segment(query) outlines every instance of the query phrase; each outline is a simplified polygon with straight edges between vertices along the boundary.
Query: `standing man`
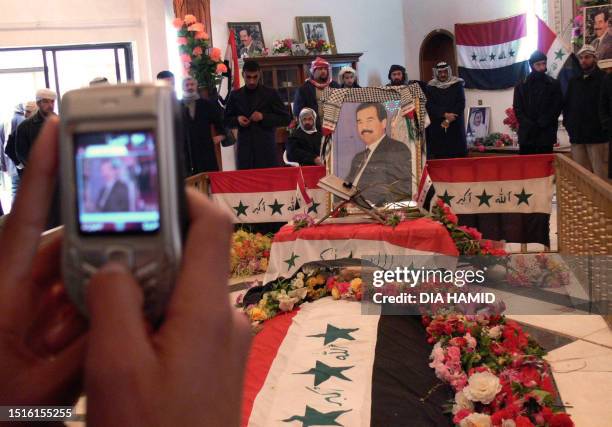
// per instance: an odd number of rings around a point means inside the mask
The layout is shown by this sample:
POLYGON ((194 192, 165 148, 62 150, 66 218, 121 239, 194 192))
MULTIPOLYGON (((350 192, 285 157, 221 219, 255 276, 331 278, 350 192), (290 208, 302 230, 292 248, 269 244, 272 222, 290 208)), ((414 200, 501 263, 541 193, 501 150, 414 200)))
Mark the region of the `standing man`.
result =
POLYGON ((531 56, 529 61, 532 71, 525 80, 515 87, 513 106, 519 124, 518 135, 520 154, 537 154, 552 153, 554 145, 557 141, 558 118, 562 110, 563 102, 563 96, 559 82, 546 74, 547 68, 547 58, 545 54, 536 50, 531 56))
POLYGON ((589 45, 584 45, 578 53, 582 74, 570 80, 564 102, 563 115, 563 123, 570 137, 572 157, 579 164, 602 178, 607 178, 608 172, 608 159, 609 141, 601 125, 599 114, 599 101, 604 72, 597 67, 595 49, 589 45))
POLYGON ((188 77, 183 80, 183 98, 185 131, 186 135, 185 159, 187 164, 188 175, 193 175, 198 173, 219 170, 215 150, 215 146, 225 139, 222 116, 217 108, 208 100, 201 99, 198 93, 198 83, 194 78, 188 77), (214 126, 218 136, 212 137, 211 126, 214 126))
POLYGON ((242 58, 246 58, 254 56, 263 52, 263 47, 262 43, 253 39, 251 30, 249 28, 245 28, 239 31, 239 36, 242 47, 240 50, 239 55, 242 58))
POLYGON ((56 93, 49 89, 39 89, 36 94, 36 104, 38 108, 37 112, 29 118, 25 120, 17 127, 16 140, 16 155, 18 160, 22 165, 27 166, 27 162, 30 150, 36 139, 46 119, 54 114, 55 101, 57 97, 56 93))
POLYGON ((465 102, 464 83, 463 79, 453 76, 450 65, 445 62, 439 62, 433 70, 434 77, 428 84, 426 88, 427 103, 426 107, 431 123, 426 129, 427 159, 439 159, 465 157, 467 153, 467 144, 465 132, 465 123, 464 116, 465 102))
POLYGON ((274 89, 268 88, 260 84, 261 74, 259 64, 254 61, 245 61, 242 73, 246 84, 241 88, 231 92, 227 103, 225 115, 225 127, 238 129, 237 152, 237 169, 269 168, 278 166, 275 135, 275 128, 283 126, 287 126, 291 119, 287 109, 274 89))
POLYGON ((174 75, 171 71, 165 70, 163 70, 158 73, 156 77, 157 80, 165 81, 167 83, 173 88, 174 91, 175 87, 175 79, 174 75))
MULTIPOLYGON (((605 75, 602 81, 600 100, 600 109, 599 107, 600 120, 604 131, 607 137, 608 141, 612 141, 612 58, 609 59, 605 58, 598 61, 598 67, 604 71, 605 75)), ((612 180, 612 167, 609 167, 612 162, 612 149, 609 149, 608 166, 608 179, 612 180)))
POLYGON ((345 180, 362 190, 362 194, 365 199, 376 205, 380 205, 410 198, 411 194, 412 170, 412 158, 410 149, 403 143, 386 136, 387 120, 387 112, 383 104, 377 103, 364 103, 359 105, 356 112, 357 131, 366 149, 356 154, 352 160, 349 174, 345 180))
POLYGON ((401 86, 407 84, 407 73, 405 67, 395 64, 390 67, 388 74, 389 84, 388 82, 387 86, 401 86))
POLYGON ((303 166, 324 165, 320 156, 322 135, 316 126, 317 115, 315 111, 309 108, 304 108, 299 115, 299 123, 298 128, 293 131, 287 142, 287 159, 292 162, 296 162, 303 166))
POLYGON ((318 57, 311 63, 310 72, 310 77, 298 90, 293 105, 293 114, 295 118, 299 117, 300 112, 305 108, 309 108, 317 112, 318 116, 317 126, 320 128, 320 120, 323 112, 321 99, 323 91, 328 87, 339 88, 338 84, 332 80, 331 66, 325 59, 318 57))
POLYGON ((357 79, 356 70, 349 66, 341 67, 338 77, 338 82, 341 88, 359 88, 362 87, 358 84, 357 79))

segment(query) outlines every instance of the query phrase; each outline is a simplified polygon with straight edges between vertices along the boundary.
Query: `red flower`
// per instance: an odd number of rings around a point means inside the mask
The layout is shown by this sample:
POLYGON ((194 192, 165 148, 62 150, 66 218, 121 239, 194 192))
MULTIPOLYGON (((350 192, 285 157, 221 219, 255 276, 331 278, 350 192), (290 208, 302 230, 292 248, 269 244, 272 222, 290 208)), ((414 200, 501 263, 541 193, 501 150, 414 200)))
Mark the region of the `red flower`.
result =
POLYGON ((449 344, 453 346, 456 346, 462 348, 466 346, 467 344, 467 342, 465 338, 461 337, 455 337, 450 340, 449 339, 449 344))
POLYGON ((457 412, 453 418, 453 423, 458 424, 460 424, 461 420, 462 420, 468 416, 473 412, 468 409, 461 409, 461 410, 457 412))
POLYGON ((538 385, 541 379, 539 373, 537 369, 531 366, 525 366, 521 371, 519 375, 522 384, 527 387, 534 387, 538 385))
POLYGON ((228 71, 227 66, 223 63, 218 63, 216 67, 216 73, 219 74, 225 73, 228 71))
POLYGON ((203 49, 199 46, 198 46, 193 49, 192 53, 194 56, 198 56, 202 55, 203 51, 203 49))
POLYGON ((534 427, 534 425, 529 418, 528 418, 524 416, 520 416, 515 419, 515 423, 516 427, 534 427))
POLYGON ((211 51, 210 56, 211 60, 215 62, 219 62, 221 58, 221 49, 217 48, 213 48, 211 51))
POLYGON ((552 416, 549 422, 549 426, 552 427, 572 427, 575 425, 570 417, 570 416, 564 413, 557 413, 552 416))

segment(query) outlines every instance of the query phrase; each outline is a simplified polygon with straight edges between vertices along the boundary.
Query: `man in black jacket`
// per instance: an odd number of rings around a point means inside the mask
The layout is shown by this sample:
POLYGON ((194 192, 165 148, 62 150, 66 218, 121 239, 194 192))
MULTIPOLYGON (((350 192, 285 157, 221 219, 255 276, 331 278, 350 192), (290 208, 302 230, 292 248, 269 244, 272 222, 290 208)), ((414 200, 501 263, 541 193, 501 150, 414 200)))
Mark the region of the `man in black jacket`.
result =
POLYGON ((56 93, 49 89, 39 89, 36 94, 36 103, 38 107, 37 113, 25 120, 18 126, 16 134, 16 155, 20 163, 26 166, 30 150, 36 139, 46 119, 54 114, 55 101, 57 97, 56 93))
MULTIPOLYGON (((322 104, 320 100, 322 93, 327 87, 336 88, 341 87, 334 81, 332 81, 332 74, 331 65, 323 58, 317 57, 311 64, 310 73, 310 77, 298 90, 295 97, 293 105, 293 114, 295 118, 298 118, 301 111, 305 108, 309 108, 317 112, 319 118, 322 117, 322 104)), ((320 128, 320 119, 317 124, 320 128)))
MULTIPOLYGON (((600 116, 600 120, 604 131, 609 141, 612 141, 612 58, 603 58, 598 61, 598 67, 606 73, 602 81, 599 112, 600 116)), ((608 166, 612 163, 612 149, 609 149, 608 166)), ((612 179, 612 167, 608 167, 608 179, 612 179)))
POLYGON ((598 68, 596 62, 595 49, 589 45, 584 45, 578 54, 582 71, 582 75, 572 78, 569 82, 567 92, 565 96, 563 112, 563 123, 570 137, 572 153, 572 158, 579 164, 602 178, 606 179, 608 172, 608 157, 609 141, 601 125, 599 114, 599 101, 602 81, 605 73, 598 68))
POLYGON ((287 108, 281 100, 277 92, 260 84, 261 73, 258 62, 252 61, 245 61, 243 68, 244 86, 238 90, 232 91, 227 102, 225 117, 225 126, 232 129, 238 129, 237 148, 237 169, 269 168, 278 166, 275 135, 275 128, 289 125, 291 118, 287 108))
POLYGON ((287 159, 292 162, 296 162, 303 166, 323 165, 320 155, 322 133, 317 130, 316 123, 317 116, 315 111, 309 108, 305 108, 300 112, 299 119, 299 124, 287 141, 287 159))
POLYGON ((559 82, 546 74, 547 68, 547 58, 544 53, 537 51, 531 55, 529 61, 532 71, 526 79, 515 87, 513 106, 519 124, 518 135, 520 150, 520 154, 535 154, 552 153, 557 140, 558 120, 563 104, 563 96, 559 82))

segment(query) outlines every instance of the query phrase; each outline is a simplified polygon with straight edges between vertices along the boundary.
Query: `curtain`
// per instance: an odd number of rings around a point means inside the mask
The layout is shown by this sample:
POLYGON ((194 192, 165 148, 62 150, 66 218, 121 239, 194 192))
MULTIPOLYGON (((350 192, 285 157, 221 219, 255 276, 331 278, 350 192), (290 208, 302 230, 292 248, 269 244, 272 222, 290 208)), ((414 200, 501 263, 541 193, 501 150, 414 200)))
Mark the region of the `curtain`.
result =
POLYGON ((210 8, 210 0, 173 0, 174 12, 175 16, 181 18, 188 14, 194 15, 198 20, 198 21, 203 23, 205 27, 205 31, 209 34, 210 40, 210 45, 212 45, 212 34, 210 8))

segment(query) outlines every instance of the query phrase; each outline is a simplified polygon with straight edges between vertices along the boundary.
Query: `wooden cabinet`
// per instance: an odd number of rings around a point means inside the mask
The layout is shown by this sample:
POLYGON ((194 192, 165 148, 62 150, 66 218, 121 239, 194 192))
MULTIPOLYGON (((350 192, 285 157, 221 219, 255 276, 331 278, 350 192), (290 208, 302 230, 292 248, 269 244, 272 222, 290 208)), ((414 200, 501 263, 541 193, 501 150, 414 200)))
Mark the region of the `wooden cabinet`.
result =
MULTIPOLYGON (((313 55, 308 56, 279 56, 257 57, 249 58, 249 60, 253 60, 258 62, 262 70, 262 79, 265 86, 277 89, 281 98, 292 115, 292 104, 294 100, 298 89, 305 81, 309 76, 310 63, 317 57, 313 55)), ((338 75, 341 68, 345 66, 351 66, 358 71, 358 62, 363 53, 349 53, 345 54, 318 55, 329 62, 332 68, 332 79, 337 82, 338 75)), ((280 164, 283 164, 282 159, 282 154, 284 150, 288 135, 287 129, 279 128, 276 135, 277 142, 279 145, 279 158, 280 164)))

